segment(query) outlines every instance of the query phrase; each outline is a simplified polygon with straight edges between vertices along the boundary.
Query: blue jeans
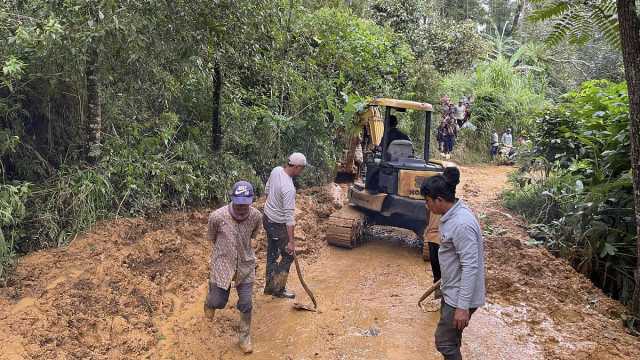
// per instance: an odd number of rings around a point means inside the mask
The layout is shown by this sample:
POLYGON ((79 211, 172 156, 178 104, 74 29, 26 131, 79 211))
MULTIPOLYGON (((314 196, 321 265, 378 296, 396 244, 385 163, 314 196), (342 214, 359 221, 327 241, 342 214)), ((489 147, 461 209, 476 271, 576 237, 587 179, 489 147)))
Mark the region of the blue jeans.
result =
POLYGON ((453 149, 455 142, 455 136, 451 135, 447 135, 444 140, 445 146, 444 153, 447 154, 451 153, 453 150, 453 149))
POLYGON ((268 241, 267 248, 267 258, 265 282, 265 293, 276 293, 283 290, 283 289, 273 287, 278 285, 273 283, 274 275, 278 274, 289 273, 290 267, 295 258, 287 252, 287 247, 289 240, 286 224, 276 223, 272 222, 265 216, 263 216, 263 223, 267 236, 268 241))

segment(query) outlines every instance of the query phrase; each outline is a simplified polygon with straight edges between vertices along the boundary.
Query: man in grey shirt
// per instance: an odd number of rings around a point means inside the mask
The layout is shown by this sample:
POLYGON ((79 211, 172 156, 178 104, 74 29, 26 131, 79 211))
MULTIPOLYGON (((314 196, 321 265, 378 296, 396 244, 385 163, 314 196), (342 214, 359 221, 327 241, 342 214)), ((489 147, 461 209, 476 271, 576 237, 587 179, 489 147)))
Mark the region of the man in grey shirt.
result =
POLYGON ((441 273, 441 289, 443 297, 441 304, 441 316, 435 334, 436 347, 446 360, 461 360, 462 356, 460 351, 463 329, 467 327, 472 314, 485 303, 485 276, 483 240, 479 223, 471 210, 462 200, 456 199, 455 194, 456 187, 459 182, 459 170, 455 168, 446 168, 443 174, 428 178, 421 187, 421 193, 425 196, 427 208, 433 213, 442 215, 440 224, 441 242, 438 255, 441 273))
POLYGON ((295 245, 294 235, 295 219, 295 200, 296 190, 292 178, 300 176, 307 165, 306 157, 300 153, 294 153, 289 156, 287 164, 283 167, 279 166, 273 169, 267 182, 266 187, 267 198, 264 208, 263 225, 267 234, 268 243, 267 250, 267 259, 264 294, 270 295, 281 298, 292 298, 296 296, 285 288, 290 267, 294 259, 295 245))

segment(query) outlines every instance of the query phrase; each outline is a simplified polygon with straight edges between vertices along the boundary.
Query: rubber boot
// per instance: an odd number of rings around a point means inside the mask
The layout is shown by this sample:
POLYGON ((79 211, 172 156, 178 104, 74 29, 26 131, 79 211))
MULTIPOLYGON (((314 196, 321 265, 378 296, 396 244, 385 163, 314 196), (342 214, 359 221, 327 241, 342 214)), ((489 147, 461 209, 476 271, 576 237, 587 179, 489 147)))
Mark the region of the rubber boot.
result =
POLYGON ((274 286, 273 287, 275 275, 273 274, 269 277, 268 275, 265 280, 265 285, 263 293, 265 295, 272 295, 274 286))
POLYGON ((248 354, 253 352, 250 333, 251 321, 251 312, 246 313, 240 313, 240 325, 239 342, 239 346, 243 353, 248 354))
POLYGON ((215 316, 215 313, 216 309, 214 308, 209 308, 205 303, 204 305, 204 311, 205 317, 209 319, 209 320, 213 320, 215 316))
POLYGON ((273 281, 274 281, 273 292, 272 296, 279 298, 287 298, 291 299, 295 298, 295 293, 290 292, 286 289, 286 285, 288 277, 288 272, 282 272, 275 275, 273 281))

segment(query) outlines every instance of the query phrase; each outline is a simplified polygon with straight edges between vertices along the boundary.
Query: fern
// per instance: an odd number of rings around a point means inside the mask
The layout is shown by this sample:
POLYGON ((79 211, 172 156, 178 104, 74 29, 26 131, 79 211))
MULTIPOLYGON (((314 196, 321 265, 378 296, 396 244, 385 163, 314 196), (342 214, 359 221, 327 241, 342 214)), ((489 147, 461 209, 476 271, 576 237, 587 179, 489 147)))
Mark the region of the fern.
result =
MULTIPOLYGON (((608 42, 615 47, 621 48, 615 0, 588 0, 579 2, 560 0, 554 0, 534 11, 528 18, 534 22, 551 21, 551 31, 545 41, 550 45, 555 46, 565 39, 572 43, 583 44, 593 37, 594 33, 601 33, 608 42)), ((535 4, 547 3, 543 0, 531 0, 535 4)))

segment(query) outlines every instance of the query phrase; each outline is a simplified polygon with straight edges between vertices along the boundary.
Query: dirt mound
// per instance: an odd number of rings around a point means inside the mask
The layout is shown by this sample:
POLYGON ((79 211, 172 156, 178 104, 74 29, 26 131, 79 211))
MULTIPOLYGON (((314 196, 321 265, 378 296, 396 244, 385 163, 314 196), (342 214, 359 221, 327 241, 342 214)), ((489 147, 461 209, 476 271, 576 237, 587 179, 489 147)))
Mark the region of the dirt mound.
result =
MULTIPOLYGON (((140 358, 169 359, 244 358, 234 346, 237 329, 237 311, 221 310, 213 322, 203 321, 202 300, 206 293, 210 247, 205 236, 208 211, 169 214, 156 219, 125 219, 103 222, 65 248, 37 252, 23 258, 8 286, 0 290, 0 359, 83 359, 140 358)), ((411 235, 376 227, 369 229, 370 243, 356 250, 324 248, 325 219, 343 202, 343 189, 336 184, 325 187, 306 189, 298 195, 296 241, 310 285, 314 288, 321 304, 333 304, 317 319, 315 313, 293 313, 289 303, 264 296, 256 297, 256 358, 287 358, 288 354, 300 354, 297 358, 349 358, 346 354, 359 354, 356 358, 369 358, 373 354, 382 354, 380 358, 440 358, 433 348, 431 332, 416 336, 423 329, 433 330, 437 314, 416 314, 415 302, 422 286, 432 280, 415 249, 408 246, 414 239, 411 235), (365 329, 384 329, 380 336, 361 336, 365 329), (296 344, 313 344, 308 348, 296 348, 296 344), (369 310, 363 313, 360 302, 369 310)), ((567 264, 541 248, 530 246, 524 223, 501 207, 497 199, 506 182, 509 167, 463 167, 460 194, 476 211, 482 223, 486 246, 488 304, 471 323, 465 349, 477 359, 512 358, 579 359, 640 359, 640 341, 627 333, 622 325, 625 308, 607 297, 567 264), (531 349, 531 358, 512 349, 531 349)), ((258 264, 255 292, 260 294, 263 283, 266 242, 263 232, 256 240, 258 264)), ((289 285, 306 301, 294 279, 289 285)), ((256 205, 260 209, 265 202, 262 198, 256 205)), ((236 305, 232 298, 227 307, 236 305)))
POLYGON ((462 195, 479 215, 484 231, 488 301, 495 305, 488 308, 499 313, 501 317, 514 328, 524 327, 521 337, 529 342, 535 342, 542 346, 547 359, 623 359, 640 358, 640 341, 626 332, 621 318, 626 309, 618 302, 607 297, 586 278, 577 272, 565 261, 555 257, 543 248, 527 245, 528 236, 525 223, 502 207, 498 199, 506 180, 509 167, 479 167, 473 169, 473 176, 467 177, 471 170, 463 168, 462 185, 462 195))
MULTIPOLYGON (((39 359, 62 358, 76 359, 96 358, 143 358, 165 338, 158 325, 161 319, 171 316, 181 302, 194 296, 195 290, 207 284, 211 246, 206 239, 206 227, 209 211, 188 212, 168 214, 155 219, 119 219, 98 224, 88 233, 80 236, 66 248, 42 251, 23 257, 8 286, 0 289, 0 339, 0 359, 29 358, 39 359)), ((299 252, 303 259, 313 260, 324 245, 324 221, 335 207, 330 187, 304 190, 298 195, 296 236, 299 252)), ((257 257, 265 259, 266 245, 265 235, 262 231, 256 242, 257 257)), ((265 261, 259 261, 257 292, 261 287, 265 261)), ((230 319, 229 326, 218 328, 218 334, 233 333, 230 319)), ((262 198, 257 204, 260 209, 265 202, 262 198)))

